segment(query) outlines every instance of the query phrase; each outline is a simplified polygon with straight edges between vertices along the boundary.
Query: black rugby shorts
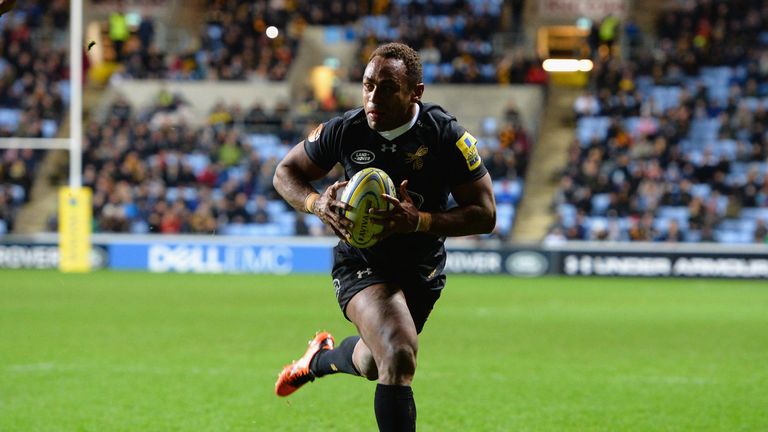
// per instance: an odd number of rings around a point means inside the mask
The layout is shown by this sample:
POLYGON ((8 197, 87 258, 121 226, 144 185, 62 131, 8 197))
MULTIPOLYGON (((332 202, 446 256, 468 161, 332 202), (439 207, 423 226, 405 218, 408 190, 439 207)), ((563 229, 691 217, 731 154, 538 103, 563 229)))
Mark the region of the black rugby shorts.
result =
POLYGON ((375 284, 395 284, 402 289, 410 312, 416 327, 417 333, 420 333, 434 305, 439 298, 446 281, 446 277, 443 271, 445 264, 445 255, 438 257, 436 261, 423 263, 410 269, 399 269, 384 265, 376 265, 368 262, 360 256, 350 251, 344 246, 336 246, 334 250, 334 263, 332 271, 333 283, 337 300, 345 318, 349 319, 346 313, 347 305, 353 296, 364 289, 375 284))

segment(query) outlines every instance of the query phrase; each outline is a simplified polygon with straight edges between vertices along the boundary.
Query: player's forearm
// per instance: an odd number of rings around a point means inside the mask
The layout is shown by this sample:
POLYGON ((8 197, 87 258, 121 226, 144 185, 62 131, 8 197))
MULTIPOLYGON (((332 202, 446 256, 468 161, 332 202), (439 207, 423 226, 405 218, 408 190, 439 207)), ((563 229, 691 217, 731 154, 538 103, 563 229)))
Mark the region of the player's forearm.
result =
POLYGON ((289 166, 279 165, 276 170, 273 179, 273 185, 275 189, 283 198, 287 202, 295 209, 302 212, 307 211, 305 206, 307 198, 312 194, 317 192, 311 185, 309 181, 303 178, 299 173, 294 172, 289 166))
POLYGON ((426 230, 420 227, 419 231, 422 231, 439 236, 463 236, 488 233, 494 229, 496 221, 496 216, 495 209, 477 205, 468 205, 466 206, 453 208, 445 212, 422 214, 421 219, 422 224, 427 223, 428 225, 426 230))

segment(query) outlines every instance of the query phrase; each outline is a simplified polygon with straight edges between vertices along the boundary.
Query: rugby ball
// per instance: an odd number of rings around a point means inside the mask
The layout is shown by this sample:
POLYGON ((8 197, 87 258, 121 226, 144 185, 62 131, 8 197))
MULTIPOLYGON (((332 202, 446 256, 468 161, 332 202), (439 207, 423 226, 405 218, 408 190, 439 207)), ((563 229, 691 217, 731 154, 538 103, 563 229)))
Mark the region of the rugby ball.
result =
POLYGON ((396 191, 394 183, 386 172, 377 168, 365 168, 354 175, 349 181, 342 193, 341 200, 348 206, 343 215, 354 223, 347 242, 353 246, 360 248, 366 248, 372 246, 376 243, 374 236, 382 231, 382 226, 374 223, 371 216, 368 212, 369 209, 391 209, 392 205, 380 195, 385 194, 396 197, 396 191))

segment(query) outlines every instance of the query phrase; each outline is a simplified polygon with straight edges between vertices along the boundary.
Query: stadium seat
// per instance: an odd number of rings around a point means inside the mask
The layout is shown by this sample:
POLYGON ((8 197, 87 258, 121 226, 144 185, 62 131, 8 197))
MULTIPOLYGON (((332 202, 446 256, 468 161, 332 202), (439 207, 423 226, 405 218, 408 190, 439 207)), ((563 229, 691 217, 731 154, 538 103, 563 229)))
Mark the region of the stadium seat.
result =
POLYGON ((505 237, 509 235, 512 229, 514 222, 515 210, 515 206, 510 203, 501 203, 497 205, 497 217, 496 230, 501 236, 505 237))
POLYGON ((755 220, 760 219, 765 220, 763 221, 768 222, 768 207, 746 207, 741 210, 741 215, 743 218, 747 218, 755 220))
POLYGON ((752 234, 734 230, 715 230, 714 235, 716 241, 722 243, 739 244, 743 244, 752 243, 753 239, 752 234))
POLYGON ((0 108, 0 126, 8 129, 11 131, 15 131, 17 128, 20 121, 21 115, 21 110, 17 109, 4 108, 0 108))
POLYGON ((191 166, 194 174, 199 175, 206 167, 210 165, 211 161, 208 155, 200 153, 191 153, 183 156, 185 162, 191 166))
POLYGON ((16 184, 11 184, 11 195, 14 203, 19 204, 23 203, 25 201, 26 195, 25 189, 21 186, 16 184))
POLYGON ((690 212, 688 208, 683 206, 661 206, 657 211, 657 216, 664 219, 675 219, 682 228, 683 225, 687 226, 690 216, 690 212))
POLYGON ((594 194, 591 200, 592 208, 592 215, 596 216, 605 214, 607 210, 610 205, 610 194, 606 193, 594 194))
POLYGON ((42 122, 42 133, 43 137, 47 138, 51 138, 55 137, 58 131, 58 125, 57 121, 50 119, 43 119, 42 122))

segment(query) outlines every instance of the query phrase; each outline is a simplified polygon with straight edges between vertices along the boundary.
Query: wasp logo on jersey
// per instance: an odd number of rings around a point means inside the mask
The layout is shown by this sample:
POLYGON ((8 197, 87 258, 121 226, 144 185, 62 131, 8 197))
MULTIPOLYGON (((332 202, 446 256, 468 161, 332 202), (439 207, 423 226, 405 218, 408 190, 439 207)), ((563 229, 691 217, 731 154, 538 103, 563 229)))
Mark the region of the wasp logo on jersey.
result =
POLYGON ((464 156, 470 170, 474 170, 480 165, 481 161, 476 145, 477 141, 470 133, 465 131, 463 135, 457 140, 456 145, 464 156))
POLYGON ((423 158, 428 152, 428 148, 423 145, 417 149, 415 153, 406 153, 406 162, 412 164, 412 168, 415 170, 420 170, 423 166, 423 158))

